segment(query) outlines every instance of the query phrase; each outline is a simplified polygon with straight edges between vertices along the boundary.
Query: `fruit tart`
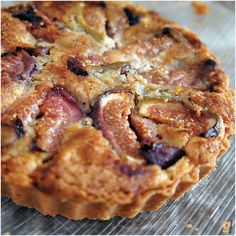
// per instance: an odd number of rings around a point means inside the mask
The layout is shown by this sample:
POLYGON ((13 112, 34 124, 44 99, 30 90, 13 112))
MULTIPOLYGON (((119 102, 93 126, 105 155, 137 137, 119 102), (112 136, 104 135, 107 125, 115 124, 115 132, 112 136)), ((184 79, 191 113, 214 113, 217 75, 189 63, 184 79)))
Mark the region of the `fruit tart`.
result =
POLYGON ((107 2, 58 2, 52 1, 21 4, 2 9, 1 100, 2 128, 2 194, 11 198, 15 203, 36 209, 43 214, 54 216, 58 214, 76 220, 85 218, 96 219, 109 219, 116 216, 133 217, 141 212, 156 210, 169 200, 180 196, 212 171, 216 165, 216 161, 229 147, 229 140, 234 133, 234 122, 233 93, 228 86, 228 78, 221 69, 219 60, 208 49, 195 34, 166 19, 155 12, 129 3, 107 2))

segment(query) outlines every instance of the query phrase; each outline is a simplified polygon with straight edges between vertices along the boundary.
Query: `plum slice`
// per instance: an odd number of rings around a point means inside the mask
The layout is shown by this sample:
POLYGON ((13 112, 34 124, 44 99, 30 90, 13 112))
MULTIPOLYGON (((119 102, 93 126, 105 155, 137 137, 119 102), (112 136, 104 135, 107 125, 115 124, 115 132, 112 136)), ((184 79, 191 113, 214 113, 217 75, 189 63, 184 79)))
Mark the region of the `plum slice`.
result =
POLYGON ((176 163, 184 154, 184 152, 180 148, 167 145, 162 142, 161 137, 158 136, 157 130, 157 126, 153 121, 146 118, 141 117, 137 114, 133 113, 130 116, 130 121, 135 131, 142 146, 140 149, 140 153, 145 159, 147 163, 148 164, 152 164, 159 165, 160 167, 164 169, 176 163))
POLYGON ((160 100, 152 100, 154 101, 149 101, 143 102, 140 108, 139 113, 143 116, 151 119, 157 122, 158 123, 163 123, 171 125, 176 127, 183 126, 181 127, 192 125, 192 123, 194 123, 191 112, 187 108, 186 109, 182 103, 173 101, 168 101, 168 102, 160 100), (185 122, 188 121, 188 123, 185 122))
POLYGON ((211 114, 205 113, 198 114, 194 111, 187 107, 182 102, 178 101, 171 101, 173 100, 168 101, 156 99, 154 100, 142 102, 139 109, 139 114, 143 117, 150 119, 154 121, 158 124, 166 124, 178 128, 184 129, 192 135, 198 135, 205 131, 209 129, 215 124, 216 120, 211 114))
MULTIPOLYGON (((35 86, 34 91, 19 99, 2 114, 2 123, 9 125, 15 125, 16 119, 20 120, 23 124, 23 125, 27 125, 33 122, 35 118, 39 115, 40 112, 39 107, 43 102, 46 96, 47 96, 48 90, 49 92, 53 84, 49 83, 45 82, 46 83, 42 83, 35 86)), ((18 125, 16 126, 19 126, 20 122, 18 120, 18 125)))
POLYGON ((140 146, 138 142, 135 134, 129 126, 128 117, 134 104, 134 95, 131 91, 127 90, 116 90, 112 91, 109 91, 100 96, 96 102, 93 109, 92 116, 94 122, 94 126, 102 131, 104 137, 108 139, 112 145, 120 155, 125 154, 136 158, 140 157, 139 150, 140 146))
POLYGON ((1 70, 2 74, 3 77, 7 77, 12 79, 21 80, 30 80, 32 74, 36 68, 36 62, 34 58, 29 55, 26 51, 22 50, 22 51, 11 53, 8 54, 3 56, 1 66, 2 66, 1 70))
POLYGON ((145 145, 140 149, 140 153, 144 156, 147 162, 147 163, 152 165, 154 164, 158 165, 163 169, 165 169, 176 163, 185 153, 184 152, 182 149, 176 147, 172 147, 168 145, 161 143, 157 143, 159 144, 149 145, 145 145))
POLYGON ((140 143, 143 144, 151 144, 159 142, 160 140, 157 133, 157 125, 152 120, 145 118, 144 118, 133 112, 132 113, 129 118, 130 124, 131 122, 132 127, 136 134, 140 143))
POLYGON ((37 141, 37 146, 41 149, 45 151, 50 152, 55 151, 59 144, 64 131, 69 125, 81 119, 83 115, 75 99, 70 95, 61 87, 54 87, 48 94, 42 105, 40 106, 40 110, 43 114, 42 118, 40 118, 36 127, 37 141))

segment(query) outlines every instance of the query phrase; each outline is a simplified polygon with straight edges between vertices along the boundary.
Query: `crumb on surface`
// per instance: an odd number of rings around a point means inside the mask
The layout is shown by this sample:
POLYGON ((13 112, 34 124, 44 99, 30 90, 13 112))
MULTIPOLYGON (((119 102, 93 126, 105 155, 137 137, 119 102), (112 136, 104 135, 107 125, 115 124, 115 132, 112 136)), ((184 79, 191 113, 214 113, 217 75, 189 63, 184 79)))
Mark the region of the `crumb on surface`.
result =
POLYGON ((191 229, 193 227, 192 224, 186 224, 185 227, 191 229))
POLYGON ((231 222, 229 221, 224 221, 223 224, 223 233, 229 233, 230 231, 231 226, 231 222))
POLYGON ((192 230, 198 231, 200 229, 196 227, 192 227, 194 226, 190 223, 188 224, 186 224, 185 227, 189 229, 194 229, 192 230))
POLYGON ((197 14, 203 15, 201 14, 207 14, 209 11, 209 7, 206 3, 197 1, 193 1, 192 4, 193 8, 194 7, 196 15, 197 14))

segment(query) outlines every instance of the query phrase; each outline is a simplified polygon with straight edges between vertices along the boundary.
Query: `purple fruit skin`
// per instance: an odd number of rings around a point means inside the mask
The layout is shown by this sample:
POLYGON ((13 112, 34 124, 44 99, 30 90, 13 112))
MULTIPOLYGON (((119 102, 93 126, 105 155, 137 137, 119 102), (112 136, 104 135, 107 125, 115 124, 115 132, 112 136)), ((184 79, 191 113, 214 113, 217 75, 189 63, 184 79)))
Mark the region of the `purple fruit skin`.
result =
POLYGON ((119 168, 121 172, 122 173, 130 177, 135 176, 140 176, 144 175, 144 169, 140 168, 133 168, 130 166, 123 164, 122 166, 121 164, 119 168))
MULTIPOLYGON (((155 164, 161 166, 161 168, 165 169, 177 162, 185 153, 182 149, 176 147, 172 147, 165 144, 159 143, 158 144, 148 145, 143 145, 143 146, 140 150, 141 155, 145 158, 148 164, 155 164)), ((103 116, 103 112, 102 101, 108 98, 110 94, 111 95, 115 93, 121 93, 128 92, 132 93, 132 91, 128 90, 110 90, 99 96, 93 107, 93 109, 91 115, 92 120, 93 118, 93 123, 94 127, 102 131, 105 138, 106 137, 112 144, 114 140, 110 140, 112 136, 111 134, 110 136, 110 131, 106 129, 106 125, 104 123, 103 116)), ((134 175, 133 171, 124 167, 122 167, 122 172, 126 173, 128 175, 134 175)))
POLYGON ((147 162, 149 164, 154 165, 152 164, 158 165, 163 169, 165 169, 176 163, 184 154, 184 151, 181 149, 176 147, 172 147, 165 144, 160 143, 158 144, 154 144, 153 146, 145 145, 142 147, 140 151, 141 155, 143 155, 147 162))
POLYGON ((75 98, 68 93, 64 88, 59 86, 56 86, 52 88, 49 94, 50 95, 60 94, 66 101, 69 104, 75 107, 76 107, 76 108, 80 113, 80 117, 83 118, 85 117, 85 115, 82 111, 80 107, 75 98))

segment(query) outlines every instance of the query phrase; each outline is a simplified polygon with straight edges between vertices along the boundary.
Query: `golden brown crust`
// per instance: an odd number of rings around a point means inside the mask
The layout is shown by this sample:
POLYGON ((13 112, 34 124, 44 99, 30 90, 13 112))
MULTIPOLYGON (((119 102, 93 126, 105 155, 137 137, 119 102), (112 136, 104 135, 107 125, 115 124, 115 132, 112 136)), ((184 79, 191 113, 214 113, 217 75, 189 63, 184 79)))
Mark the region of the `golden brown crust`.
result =
POLYGON ((17 47, 26 48, 34 47, 36 42, 36 41, 32 35, 28 32, 25 26, 20 20, 15 18, 11 16, 8 12, 2 11, 2 20, 1 37, 2 53, 5 53, 10 51, 14 51, 17 47))
POLYGON ((62 144, 60 154, 56 157, 53 160, 48 167, 40 169, 33 173, 33 178, 37 187, 46 191, 53 192, 57 192, 63 198, 76 199, 78 197, 83 197, 93 202, 109 201, 111 204, 119 202, 121 203, 130 202, 135 193, 136 192, 155 187, 165 178, 165 173, 161 175, 162 171, 154 166, 147 168, 143 168, 142 166, 132 167, 121 162, 109 145, 107 141, 102 136, 101 132, 92 127, 79 127, 74 125, 70 127, 71 131, 69 130, 65 140, 62 144), (155 179, 157 175, 160 179, 155 179))
POLYGON ((220 68, 219 60, 207 50, 195 34, 162 17, 157 13, 126 3, 104 2, 37 2, 26 5, 19 5, 2 11, 2 20, 7 27, 2 27, 2 44, 3 48, 2 71, 2 190, 3 194, 12 198, 16 203, 35 208, 44 214, 55 215, 60 214, 76 220, 85 218, 100 219, 108 219, 118 215, 132 217, 140 212, 156 210, 168 200, 176 198, 201 179, 207 176, 215 166, 216 161, 229 147, 229 139, 234 133, 234 120, 233 93, 228 87, 228 78, 220 68))
POLYGON ((55 195, 45 193, 32 186, 21 187, 6 183, 3 179, 2 184, 2 191, 4 195, 12 198, 18 204, 34 208, 43 213, 41 214, 55 216, 60 214, 74 220, 78 220, 86 218, 93 219, 99 219, 106 220, 116 216, 129 217, 134 217, 139 213, 145 211, 151 211, 158 210, 164 203, 170 199, 174 199, 180 196, 191 187, 213 170, 214 165, 210 166, 202 167, 199 169, 194 169, 194 171, 184 175, 179 182, 172 184, 172 189, 166 192, 149 191, 139 195, 132 199, 132 202, 126 204, 99 202, 92 202, 77 196, 76 200, 68 200, 59 198, 55 195))

